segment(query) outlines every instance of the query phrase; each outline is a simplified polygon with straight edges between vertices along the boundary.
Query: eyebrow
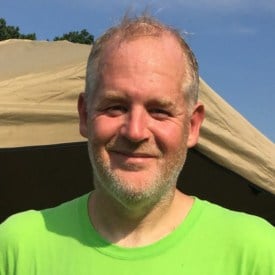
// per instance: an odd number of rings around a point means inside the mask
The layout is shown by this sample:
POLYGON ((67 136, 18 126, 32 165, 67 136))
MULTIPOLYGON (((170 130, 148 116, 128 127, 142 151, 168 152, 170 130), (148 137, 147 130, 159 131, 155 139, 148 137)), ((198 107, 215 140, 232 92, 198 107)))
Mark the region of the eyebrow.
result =
MULTIPOLYGON (((114 90, 110 90, 105 93, 105 94, 100 96, 100 100, 103 102, 112 102, 117 101, 115 102, 124 101, 129 101, 129 97, 123 93, 114 90)), ((145 105, 150 106, 155 106, 168 109, 172 109, 175 108, 175 103, 172 101, 168 99, 164 98, 154 98, 150 99, 150 97, 146 103, 145 101, 145 105)))
POLYGON ((127 96, 123 94, 116 91, 112 91, 114 90, 110 91, 109 91, 105 93, 100 95, 100 99, 106 101, 115 101, 126 100, 127 98, 127 96))
POLYGON ((160 99, 155 99, 149 100, 148 104, 151 105, 157 105, 157 106, 170 109, 170 108, 174 108, 175 104, 176 103, 174 103, 170 100, 168 100, 164 98, 158 98, 160 99))

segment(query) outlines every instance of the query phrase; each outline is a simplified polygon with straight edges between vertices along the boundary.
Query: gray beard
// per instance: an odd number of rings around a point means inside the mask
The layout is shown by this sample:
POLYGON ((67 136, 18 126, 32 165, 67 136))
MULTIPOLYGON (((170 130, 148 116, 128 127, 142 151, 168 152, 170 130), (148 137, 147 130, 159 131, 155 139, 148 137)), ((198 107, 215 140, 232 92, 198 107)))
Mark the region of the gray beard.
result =
POLYGON ((152 177, 143 179, 143 185, 146 187, 139 191, 135 190, 135 186, 123 179, 114 171, 109 166, 94 149, 97 145, 93 145, 89 142, 88 144, 90 160, 93 168, 94 178, 94 184, 97 190, 99 189, 115 199, 126 208, 131 208, 139 206, 145 206, 150 208, 163 200, 169 199, 174 194, 178 177, 185 162, 187 149, 183 147, 178 150, 177 156, 165 166, 161 172, 160 170, 152 181, 152 177))

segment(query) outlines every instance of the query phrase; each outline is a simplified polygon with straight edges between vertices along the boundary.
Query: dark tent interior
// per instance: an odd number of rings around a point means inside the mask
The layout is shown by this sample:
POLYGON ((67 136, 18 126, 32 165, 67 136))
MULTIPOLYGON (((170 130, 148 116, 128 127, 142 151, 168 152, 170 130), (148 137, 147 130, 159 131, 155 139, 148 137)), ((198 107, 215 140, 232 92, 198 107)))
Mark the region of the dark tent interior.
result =
MULTIPOLYGON (((64 201, 74 198, 81 194, 89 192, 92 188, 92 172, 88 157, 86 142, 78 142, 64 144, 0 149, 1 180, 0 189, 0 221, 2 221, 10 215, 28 209, 41 209, 57 205, 64 201)), ((196 150, 196 148, 189 151, 186 163, 180 176, 178 183, 178 188, 187 193, 216 203, 228 208, 253 214, 264 218, 275 225, 275 196, 267 191, 261 189, 235 173, 219 165, 196 150)))

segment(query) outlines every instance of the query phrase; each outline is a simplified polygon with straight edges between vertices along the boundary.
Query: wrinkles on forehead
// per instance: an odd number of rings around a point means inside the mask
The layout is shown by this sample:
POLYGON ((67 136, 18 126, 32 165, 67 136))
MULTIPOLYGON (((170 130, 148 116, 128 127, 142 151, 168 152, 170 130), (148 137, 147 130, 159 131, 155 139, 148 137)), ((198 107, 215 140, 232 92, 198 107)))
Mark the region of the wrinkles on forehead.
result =
MULTIPOLYGON (((128 41, 122 41, 118 38, 111 41, 107 44, 101 59, 99 61, 99 73, 102 74, 104 73, 106 66, 113 66, 114 63, 121 68, 123 65, 121 62, 121 55, 126 56, 128 61, 131 65, 133 67, 142 63, 144 63, 144 67, 150 63, 152 63, 152 67, 154 62, 159 64, 164 63, 167 67, 167 61, 171 62, 168 66, 174 69, 174 72, 170 72, 175 75, 175 79, 178 79, 178 75, 184 78, 188 73, 188 65, 186 57, 181 48, 179 44, 172 35, 168 34, 164 34, 160 37, 153 37, 149 36, 137 37, 136 39, 132 39, 128 41), (153 43, 154 47, 150 47, 153 43), (134 52, 133 48, 136 50, 134 52), (135 49, 138 48, 138 51, 135 49)), ((164 73, 164 72, 169 73, 164 66, 159 66, 160 70, 164 73)), ((127 64, 127 68, 129 69, 129 64, 127 64)))

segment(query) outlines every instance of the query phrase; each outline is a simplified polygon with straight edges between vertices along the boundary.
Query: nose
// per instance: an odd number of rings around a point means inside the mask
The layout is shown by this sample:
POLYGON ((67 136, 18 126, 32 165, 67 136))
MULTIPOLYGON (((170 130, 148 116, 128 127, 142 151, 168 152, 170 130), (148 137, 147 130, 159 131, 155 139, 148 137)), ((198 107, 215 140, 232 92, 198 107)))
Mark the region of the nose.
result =
POLYGON ((146 112, 146 111, 141 108, 134 108, 128 112, 126 118, 125 116, 125 121, 122 127, 121 128, 121 135, 133 142, 140 142, 145 140, 149 138, 148 122, 148 118, 146 112))

